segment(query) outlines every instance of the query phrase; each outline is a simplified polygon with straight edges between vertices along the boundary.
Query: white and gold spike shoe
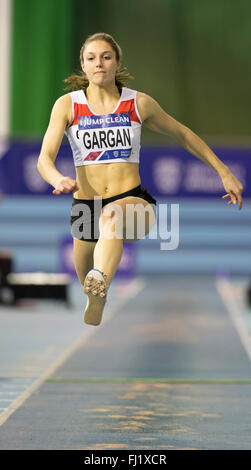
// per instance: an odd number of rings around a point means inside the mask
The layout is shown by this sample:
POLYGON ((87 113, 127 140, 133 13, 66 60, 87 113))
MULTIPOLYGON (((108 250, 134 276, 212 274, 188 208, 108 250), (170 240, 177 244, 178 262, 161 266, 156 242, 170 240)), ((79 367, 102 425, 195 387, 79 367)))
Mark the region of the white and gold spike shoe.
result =
POLYGON ((91 269, 87 274, 84 282, 83 289, 87 296, 87 303, 86 308, 84 314, 84 322, 88 324, 94 325, 98 325, 101 323, 104 306, 106 302, 107 293, 108 289, 106 281, 107 281, 107 275, 97 269, 91 269))

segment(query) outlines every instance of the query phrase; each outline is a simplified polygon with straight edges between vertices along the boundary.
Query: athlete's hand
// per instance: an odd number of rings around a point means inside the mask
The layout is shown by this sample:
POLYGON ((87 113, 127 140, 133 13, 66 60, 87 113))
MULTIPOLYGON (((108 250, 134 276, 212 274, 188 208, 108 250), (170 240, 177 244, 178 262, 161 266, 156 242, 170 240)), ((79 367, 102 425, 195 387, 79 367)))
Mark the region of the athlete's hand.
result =
POLYGON ((230 198, 228 205, 235 204, 236 204, 237 200, 239 205, 238 208, 240 211, 242 207, 242 196, 243 186, 241 182, 229 171, 229 173, 228 173, 222 177, 221 177, 223 185, 227 193, 226 195, 222 196, 223 199, 230 198))
POLYGON ((76 181, 69 177, 63 177, 59 182, 55 188, 52 192, 52 194, 56 195, 60 195, 62 193, 68 193, 72 191, 73 193, 79 189, 76 181))

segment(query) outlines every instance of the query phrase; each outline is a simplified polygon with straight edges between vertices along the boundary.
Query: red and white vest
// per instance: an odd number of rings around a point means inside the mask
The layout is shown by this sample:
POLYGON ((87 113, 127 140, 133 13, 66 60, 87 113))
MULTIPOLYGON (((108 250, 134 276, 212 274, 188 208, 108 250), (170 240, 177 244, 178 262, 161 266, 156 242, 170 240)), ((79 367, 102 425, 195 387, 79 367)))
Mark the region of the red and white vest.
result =
POLYGON ((94 164, 123 162, 134 163, 139 163, 140 143, 142 122, 137 108, 136 99, 137 91, 122 86, 120 99, 115 109, 112 113, 101 115, 95 114, 91 109, 89 105, 85 94, 83 90, 79 90, 69 93, 72 99, 72 104, 73 120, 70 126, 66 128, 65 133, 72 149, 74 162, 75 166, 80 166, 94 164))

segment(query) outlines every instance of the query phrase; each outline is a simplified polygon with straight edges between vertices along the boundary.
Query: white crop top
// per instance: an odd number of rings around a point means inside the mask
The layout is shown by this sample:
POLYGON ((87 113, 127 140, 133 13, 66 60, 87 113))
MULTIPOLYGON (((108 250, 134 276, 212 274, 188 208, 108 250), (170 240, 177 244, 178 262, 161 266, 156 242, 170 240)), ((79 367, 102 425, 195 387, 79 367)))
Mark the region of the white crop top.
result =
POLYGON ((71 92, 72 104, 73 120, 70 126, 66 128, 65 133, 68 139, 73 153, 73 157, 75 166, 80 166, 94 164, 123 162, 134 163, 139 163, 141 129, 142 121, 139 115, 136 102, 137 91, 122 86, 120 99, 115 110, 111 113, 103 115, 94 114, 89 106, 86 96, 83 90, 79 90, 71 92))

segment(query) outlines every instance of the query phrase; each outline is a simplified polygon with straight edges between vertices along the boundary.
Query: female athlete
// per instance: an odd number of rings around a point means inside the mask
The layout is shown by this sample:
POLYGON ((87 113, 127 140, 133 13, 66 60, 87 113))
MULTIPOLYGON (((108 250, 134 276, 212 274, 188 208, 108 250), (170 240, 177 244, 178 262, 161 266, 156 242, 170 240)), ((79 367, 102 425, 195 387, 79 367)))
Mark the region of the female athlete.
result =
POLYGON ((143 123, 151 130, 168 135, 176 140, 186 149, 217 172, 221 179, 226 192, 222 199, 230 198, 228 205, 238 203, 239 211, 242 206, 242 194, 243 186, 228 168, 200 138, 187 127, 168 115, 154 99, 147 94, 125 87, 125 80, 132 78, 122 67, 122 53, 120 47, 111 35, 104 33, 97 33, 87 38, 80 51, 80 60, 82 71, 80 75, 72 75, 65 80, 73 91, 63 95, 55 103, 52 110, 49 125, 44 137, 37 167, 42 177, 55 188, 52 193, 56 195, 73 192, 71 219, 75 270, 88 299, 83 320, 90 325, 100 325, 109 287, 121 260, 124 241, 133 242, 145 236, 152 228, 156 221, 156 200, 142 187, 139 172, 140 132, 143 123), (65 132, 72 149, 76 173, 76 180, 62 174, 55 168, 55 160, 65 132), (138 222, 140 222, 142 234, 138 235, 138 222), (138 207, 144 208, 139 212, 133 209, 138 207))

